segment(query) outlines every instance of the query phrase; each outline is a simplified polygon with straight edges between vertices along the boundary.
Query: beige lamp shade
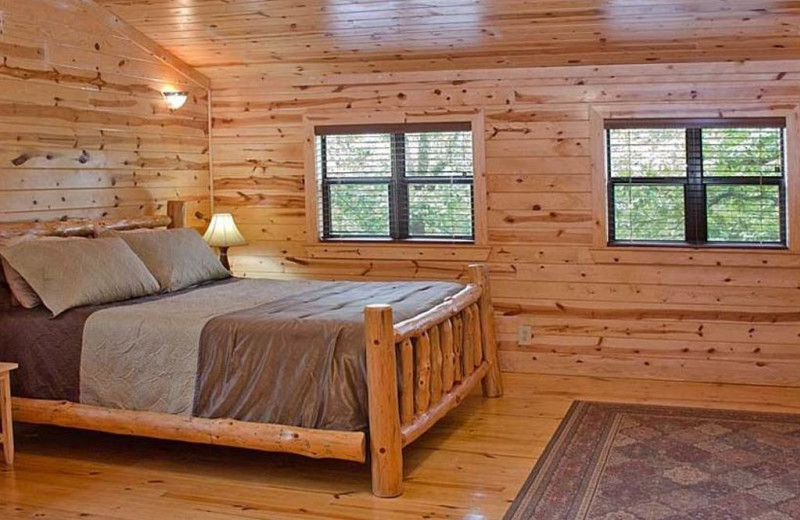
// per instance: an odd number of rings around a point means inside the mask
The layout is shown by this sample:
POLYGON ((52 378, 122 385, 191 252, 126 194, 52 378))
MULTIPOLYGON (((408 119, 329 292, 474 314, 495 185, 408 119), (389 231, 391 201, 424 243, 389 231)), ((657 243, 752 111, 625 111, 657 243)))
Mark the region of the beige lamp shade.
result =
POLYGON ((213 215, 209 226, 204 235, 204 239, 211 247, 229 247, 245 245, 247 242, 238 229, 231 214, 227 213, 220 213, 213 215))

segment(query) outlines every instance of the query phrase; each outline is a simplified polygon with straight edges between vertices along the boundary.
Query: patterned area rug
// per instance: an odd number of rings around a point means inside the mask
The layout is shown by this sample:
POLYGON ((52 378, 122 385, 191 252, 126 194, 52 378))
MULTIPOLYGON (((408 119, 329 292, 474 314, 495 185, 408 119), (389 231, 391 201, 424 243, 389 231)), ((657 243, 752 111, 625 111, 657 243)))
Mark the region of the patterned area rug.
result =
POLYGON ((800 416, 760 413, 601 403, 575 402, 506 515, 505 520, 800 520, 800 416))

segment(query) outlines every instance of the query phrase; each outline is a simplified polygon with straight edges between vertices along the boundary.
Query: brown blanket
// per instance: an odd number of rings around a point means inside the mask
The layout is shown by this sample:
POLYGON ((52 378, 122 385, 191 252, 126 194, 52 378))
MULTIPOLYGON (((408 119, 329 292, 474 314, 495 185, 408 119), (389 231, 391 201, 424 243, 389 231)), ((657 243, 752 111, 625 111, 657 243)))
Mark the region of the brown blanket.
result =
POLYGON ((409 318, 437 304, 463 287, 457 284, 424 282, 389 283, 319 282, 313 289, 249 309, 214 318, 205 326, 201 339, 193 415, 204 417, 231 417, 248 421, 288 424, 322 429, 359 430, 367 427, 367 391, 363 309, 369 303, 386 303, 392 305, 396 322, 409 318))
MULTIPOLYGON (((12 307, 6 304, 10 299, 10 293, 4 285, 0 283, 0 360, 19 363, 19 369, 12 373, 12 395, 22 397, 80 402, 80 369, 84 326, 88 318, 100 310, 130 305, 172 297, 195 289, 165 295, 160 295, 103 305, 81 307, 70 310, 54 319, 46 308, 40 307, 30 310, 20 307, 12 307)), ((214 283, 220 285, 234 282, 230 280, 214 283)))

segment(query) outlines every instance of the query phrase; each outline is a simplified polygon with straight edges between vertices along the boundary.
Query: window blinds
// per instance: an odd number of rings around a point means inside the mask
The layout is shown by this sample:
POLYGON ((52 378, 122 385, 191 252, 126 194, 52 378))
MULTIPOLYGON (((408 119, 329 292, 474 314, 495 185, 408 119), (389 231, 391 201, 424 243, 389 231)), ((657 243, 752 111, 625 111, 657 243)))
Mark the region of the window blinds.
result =
POLYGON ((335 126, 317 128, 316 143, 317 178, 320 191, 319 210, 322 224, 320 234, 323 239, 368 238, 396 239, 472 240, 474 235, 473 210, 473 164, 472 133, 469 123, 335 126))

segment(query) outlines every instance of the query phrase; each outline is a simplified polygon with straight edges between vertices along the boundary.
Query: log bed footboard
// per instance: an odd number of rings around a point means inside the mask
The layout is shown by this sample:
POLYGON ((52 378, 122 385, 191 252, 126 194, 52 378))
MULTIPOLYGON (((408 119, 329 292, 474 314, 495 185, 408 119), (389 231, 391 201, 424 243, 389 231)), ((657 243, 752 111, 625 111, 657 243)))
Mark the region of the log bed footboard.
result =
POLYGON ((365 310, 369 409, 369 430, 373 493, 380 497, 395 497, 402 493, 403 472, 402 449, 418 438, 457 405, 482 381, 484 396, 498 398, 503 392, 498 361, 488 271, 486 265, 473 265, 469 267, 473 282, 442 304, 412 319, 393 325, 391 306, 385 305, 370 305, 365 310))

